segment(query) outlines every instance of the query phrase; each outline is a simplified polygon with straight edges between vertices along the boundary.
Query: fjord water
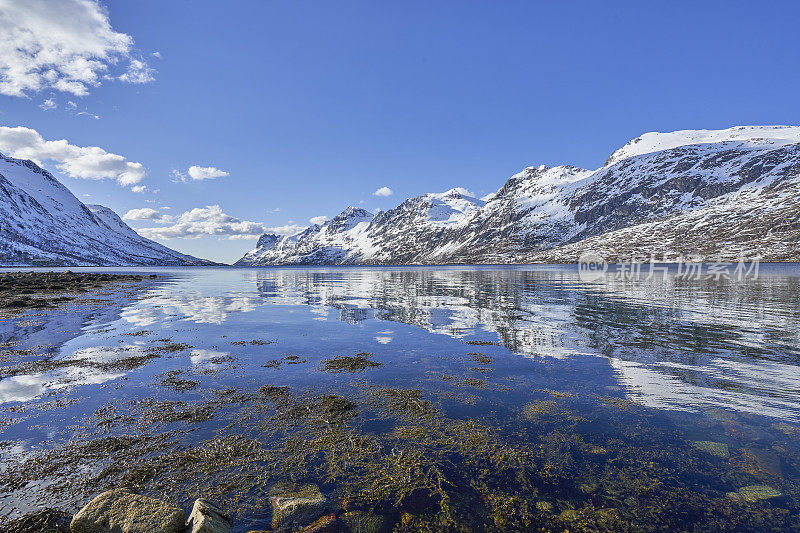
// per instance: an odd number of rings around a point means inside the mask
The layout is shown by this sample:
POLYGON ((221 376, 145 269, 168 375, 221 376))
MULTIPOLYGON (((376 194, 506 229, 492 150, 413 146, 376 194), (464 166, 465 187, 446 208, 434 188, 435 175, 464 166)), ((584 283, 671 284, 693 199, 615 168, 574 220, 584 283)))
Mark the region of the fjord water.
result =
MULTIPOLYGON (((573 266, 508 267, 198 268, 137 270, 159 278, 90 298, 57 311, 38 311, 4 317, 0 324, 0 433, 2 513, 59 505, 70 512, 101 490, 120 483, 174 498, 182 505, 203 493, 217 497, 233 512, 237 529, 264 526, 270 486, 285 479, 316 483, 342 506, 361 475, 380 480, 387 458, 414 452, 423 478, 430 466, 447 486, 421 506, 393 488, 379 506, 373 494, 363 500, 391 517, 412 516, 410 524, 470 522, 472 528, 524 529, 524 516, 545 528, 642 529, 787 530, 797 526, 800 507, 800 266, 762 264, 757 279, 681 279, 673 272, 635 279, 613 276, 584 281, 573 266), (346 398, 347 417, 326 410, 319 426, 303 419, 323 398, 346 398), (360 354, 376 364, 348 372, 325 372, 325 360, 360 354), (338 445, 362 437, 387 449, 354 459, 338 445), (238 450, 244 438, 248 445, 225 460, 221 448, 238 450), (309 445, 299 455, 288 449, 301 441, 309 445), (274 450, 281 451, 268 467, 261 465, 274 450), (425 441, 441 428, 447 439, 425 441), (212 455, 216 458, 197 471, 191 469, 212 455), (492 465, 471 470, 471 460, 492 465), (383 405, 376 398, 404 399, 383 405), (185 475, 169 470, 180 463, 185 475), (260 455, 248 463, 254 446, 260 455), (443 518, 445 499, 451 514, 443 518)), ((428 483, 408 478, 411 489, 428 483)))

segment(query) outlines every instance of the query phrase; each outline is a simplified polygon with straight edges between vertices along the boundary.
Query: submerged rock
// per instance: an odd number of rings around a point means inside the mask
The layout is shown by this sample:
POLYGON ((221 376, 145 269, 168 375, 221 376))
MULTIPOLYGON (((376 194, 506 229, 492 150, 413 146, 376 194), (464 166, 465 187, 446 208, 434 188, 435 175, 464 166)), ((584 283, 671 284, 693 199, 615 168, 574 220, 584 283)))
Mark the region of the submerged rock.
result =
POLYGON ((231 520, 220 508, 203 499, 199 499, 195 501, 186 526, 186 533, 231 533, 231 520))
POLYGON ((70 524, 70 532, 75 533, 183 533, 185 528, 184 511, 174 505, 155 499, 131 493, 125 490, 116 489, 102 493, 90 502, 74 516, 70 524))
POLYGON ((783 495, 781 492, 773 487, 765 485, 751 485, 740 488, 737 492, 731 492, 727 494, 729 498, 746 502, 752 502, 779 497, 783 495))
POLYGON ((286 484, 274 486, 271 492, 273 494, 269 499, 272 510, 272 525, 274 529, 285 530, 306 526, 323 515, 328 509, 328 501, 315 484, 296 485, 286 484))
POLYGON ((351 511, 342 515, 341 520, 344 525, 345 531, 349 533, 387 533, 392 530, 390 521, 385 516, 362 511, 351 511))
POLYGON ((747 448, 742 453, 742 458, 744 461, 744 470, 757 475, 762 474, 766 474, 782 478, 783 474, 780 457, 774 451, 755 448, 747 448))
POLYGON ((725 458, 729 457, 730 454, 728 445, 724 443, 711 441, 690 441, 692 446, 700 450, 715 456, 725 458))

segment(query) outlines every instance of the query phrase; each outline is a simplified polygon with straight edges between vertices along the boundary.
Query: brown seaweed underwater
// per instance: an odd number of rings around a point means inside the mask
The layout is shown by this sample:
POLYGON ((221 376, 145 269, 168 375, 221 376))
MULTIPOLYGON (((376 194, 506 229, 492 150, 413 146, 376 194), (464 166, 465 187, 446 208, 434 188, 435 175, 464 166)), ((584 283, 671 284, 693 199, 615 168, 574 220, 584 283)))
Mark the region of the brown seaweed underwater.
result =
MULTIPOLYGON (((405 316, 386 331, 388 317, 351 319, 360 308, 349 308, 333 297, 329 307, 340 310, 342 321, 290 323, 285 309, 269 307, 275 287, 245 297, 202 293, 199 298, 219 298, 215 307, 193 306, 206 314, 188 314, 186 302, 168 285, 130 280, 119 290, 66 301, 59 310, 12 311, 2 319, 18 336, 4 339, 0 359, 0 494, 7 525, 22 513, 51 507, 71 513, 102 490, 121 486, 187 507, 201 495, 217 502, 232 515, 235 531, 271 528, 269 497, 276 491, 316 484, 328 499, 341 531, 787 531, 800 530, 800 427, 794 419, 714 406, 689 410, 655 408, 608 378, 606 358, 521 358, 496 341, 497 336, 476 330, 472 336, 435 335, 410 325, 418 319, 405 316), (40 341, 54 327, 80 331, 57 347, 40 341), (343 518, 357 511, 364 519, 358 529, 343 518), (242 318, 259 312, 266 313, 253 323, 242 318), (355 332, 371 321, 375 324, 367 333, 355 332)), ((695 351, 709 355, 728 329, 701 330, 694 324, 695 351)), ((638 333, 625 342, 631 349, 650 350, 663 329, 653 327, 649 338, 638 333)), ((618 306, 612 323, 623 325, 633 311, 618 306)), ((487 283, 470 277, 451 284, 463 295, 465 283, 487 283)), ((427 279, 401 278, 395 282, 425 287, 427 279)), ((414 302, 397 312, 410 314, 424 307, 414 302)), ((519 314, 519 303, 492 312, 519 314)), ((719 390, 737 392, 734 383, 720 383, 719 390)), ((592 324, 592 334, 600 333, 606 322, 592 324)))

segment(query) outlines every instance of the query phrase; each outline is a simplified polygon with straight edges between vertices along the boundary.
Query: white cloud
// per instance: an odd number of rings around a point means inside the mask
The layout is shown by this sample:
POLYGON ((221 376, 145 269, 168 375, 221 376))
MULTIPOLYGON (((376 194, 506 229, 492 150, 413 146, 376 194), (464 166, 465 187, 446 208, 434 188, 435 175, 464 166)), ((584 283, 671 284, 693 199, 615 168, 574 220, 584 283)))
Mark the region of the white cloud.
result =
POLYGON ((146 63, 137 59, 131 59, 127 70, 124 74, 120 75, 118 79, 124 82, 139 84, 148 83, 154 81, 154 75, 153 77, 154 70, 148 67, 146 63))
POLYGON ((384 186, 376 190, 373 194, 374 196, 383 197, 388 197, 392 195, 393 195, 393 191, 388 187, 384 186))
POLYGON ((185 182, 187 181, 187 177, 185 173, 180 171, 177 169, 173 169, 170 171, 170 175, 172 178, 172 182, 174 183, 185 182))
POLYGON ((46 141, 36 130, 24 127, 10 127, 0 126, 0 151, 12 157, 33 160, 39 164, 46 160, 54 161, 60 171, 74 178, 99 180, 104 179, 115 179, 122 186, 137 185, 144 177, 147 172, 141 163, 128 161, 125 157, 108 152, 101 148, 92 146, 82 147, 70 144, 67 140, 46 141))
POLYGON ((144 185, 139 185, 131 187, 131 191, 135 193, 144 193, 147 189, 148 188, 144 185))
POLYGON ((213 179, 221 177, 225 177, 229 175, 229 173, 213 167, 201 167, 196 165, 190 167, 188 170, 188 175, 194 180, 200 180, 213 179))
POLYGON ((326 216, 323 215, 319 216, 315 216, 308 221, 312 224, 316 224, 320 225, 323 224, 329 220, 330 219, 326 216))
POLYGON ((131 209, 121 217, 125 220, 152 220, 161 222, 169 219, 168 215, 164 215, 152 208, 140 208, 136 209, 131 209))
POLYGON ((293 235, 305 229, 305 226, 300 226, 295 224, 291 221, 289 221, 289 224, 280 226, 266 227, 264 233, 270 233, 278 235, 293 235))
POLYGON ((185 183, 191 180, 205 180, 228 176, 229 173, 216 168, 212 166, 208 167, 201 167, 193 164, 186 173, 175 168, 171 170, 170 174, 174 183, 185 183))
POLYGON ((163 58, 162 57, 161 53, 158 51, 156 51, 152 53, 153 56, 159 59, 163 58))
POLYGON ((57 103, 51 98, 43 101, 39 106, 41 109, 46 111, 49 110, 54 109, 58 107, 57 103))
POLYGON ((197 238, 208 235, 225 236, 231 239, 239 239, 259 236, 269 230, 263 224, 249 221, 244 221, 223 213, 219 205, 215 205, 202 208, 195 208, 176 217, 172 226, 145 228, 138 230, 139 233, 148 238, 168 239, 175 238, 197 238))
POLYGON ((0 63, 0 94, 22 97, 49 89, 81 96, 88 95, 91 88, 99 86, 103 78, 107 79, 109 69, 126 60, 129 64, 127 71, 117 78, 127 82, 140 83, 152 80, 152 70, 142 61, 131 56, 133 40, 129 35, 114 31, 109 22, 107 10, 96 0, 0 0, 0 63))
MULTIPOLYGON (((78 111, 78 104, 74 101, 68 101, 65 106, 66 111, 72 113, 76 116, 83 116, 97 120, 101 117, 97 115, 84 110, 82 111, 78 111)), ((45 102, 52 101, 52 99, 45 102)))

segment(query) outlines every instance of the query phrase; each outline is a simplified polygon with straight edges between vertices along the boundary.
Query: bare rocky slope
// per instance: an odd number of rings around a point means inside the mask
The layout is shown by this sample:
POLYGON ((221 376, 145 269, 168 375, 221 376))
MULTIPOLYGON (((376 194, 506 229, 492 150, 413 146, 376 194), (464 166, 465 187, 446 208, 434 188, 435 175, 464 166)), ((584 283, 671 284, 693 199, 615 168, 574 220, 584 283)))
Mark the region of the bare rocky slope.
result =
POLYGON ((800 261, 800 126, 742 126, 723 130, 687 130, 668 133, 647 133, 633 140, 612 154, 601 169, 589 170, 569 166, 531 167, 511 177, 498 191, 478 200, 462 188, 408 199, 395 208, 375 215, 352 206, 325 224, 312 226, 293 236, 262 235, 256 248, 236 262, 240 265, 323 264, 402 264, 576 262, 584 252, 594 252, 608 260, 626 260, 634 255, 673 260, 682 255, 709 261, 759 257, 764 261, 800 261))

